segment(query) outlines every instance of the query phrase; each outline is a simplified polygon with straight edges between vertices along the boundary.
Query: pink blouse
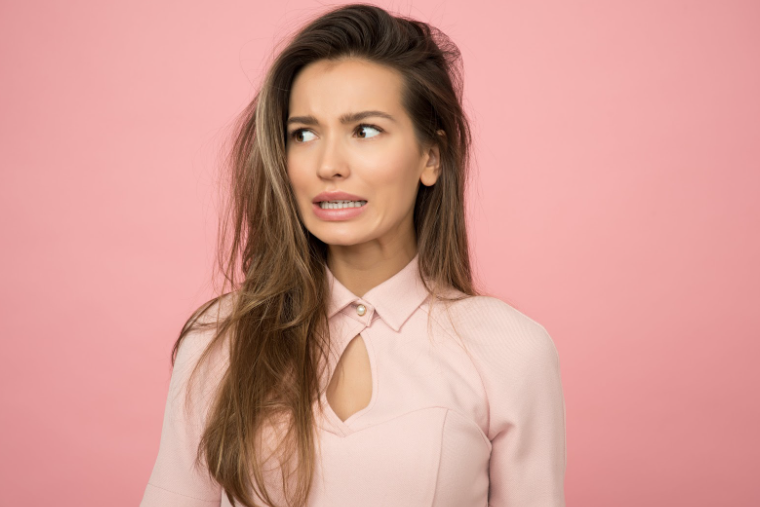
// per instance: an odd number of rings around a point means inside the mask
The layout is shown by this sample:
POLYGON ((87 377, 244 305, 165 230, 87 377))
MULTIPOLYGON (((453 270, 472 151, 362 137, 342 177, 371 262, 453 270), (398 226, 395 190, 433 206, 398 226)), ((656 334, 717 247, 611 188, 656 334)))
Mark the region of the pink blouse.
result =
MULTIPOLYGON (((331 290, 328 315, 332 342, 331 370, 350 340, 361 333, 370 359, 373 389, 369 404, 343 421, 331 410, 324 394, 328 379, 322 379, 325 417, 317 417, 321 450, 308 505, 330 507, 471 507, 564 507, 564 479, 566 464, 565 409, 557 350, 544 327, 501 300, 487 296, 475 296, 451 304, 447 312, 440 303, 429 308, 429 297, 419 277, 418 255, 404 269, 358 298, 327 271, 331 290)), ((142 499, 141 507, 202 507, 231 505, 219 485, 192 466, 208 404, 185 414, 184 391, 188 375, 211 336, 211 332, 192 332, 179 349, 170 383, 157 458, 142 499)), ((215 381, 224 370, 224 355, 219 353, 216 366, 205 373, 201 399, 210 400, 215 381)))

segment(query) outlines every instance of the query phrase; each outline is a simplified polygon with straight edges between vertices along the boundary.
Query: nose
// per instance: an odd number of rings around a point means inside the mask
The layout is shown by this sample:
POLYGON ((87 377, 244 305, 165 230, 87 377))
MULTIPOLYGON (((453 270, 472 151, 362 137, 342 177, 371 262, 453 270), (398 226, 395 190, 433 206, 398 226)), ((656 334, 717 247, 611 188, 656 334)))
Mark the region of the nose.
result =
POLYGON ((322 147, 318 164, 318 176, 323 179, 344 178, 349 175, 348 163, 342 141, 339 136, 331 135, 327 135, 321 142, 322 147))

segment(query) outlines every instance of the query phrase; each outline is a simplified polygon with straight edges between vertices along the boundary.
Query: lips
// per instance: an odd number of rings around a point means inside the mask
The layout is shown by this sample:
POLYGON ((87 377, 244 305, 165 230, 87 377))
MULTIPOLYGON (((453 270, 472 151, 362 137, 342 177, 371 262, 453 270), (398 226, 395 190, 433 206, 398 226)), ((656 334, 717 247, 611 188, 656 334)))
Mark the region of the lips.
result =
MULTIPOLYGON (((315 217, 326 222, 332 222, 351 221, 358 218, 366 212, 366 210, 370 205, 365 201, 363 205, 359 206, 350 206, 330 207, 322 208, 323 205, 319 203, 312 203, 312 211, 315 217)), ((339 199, 343 201, 348 199, 339 199)))
POLYGON ((353 201, 367 201, 367 199, 357 195, 341 191, 326 191, 321 193, 314 197, 311 203, 317 204, 324 201, 346 200, 353 201))

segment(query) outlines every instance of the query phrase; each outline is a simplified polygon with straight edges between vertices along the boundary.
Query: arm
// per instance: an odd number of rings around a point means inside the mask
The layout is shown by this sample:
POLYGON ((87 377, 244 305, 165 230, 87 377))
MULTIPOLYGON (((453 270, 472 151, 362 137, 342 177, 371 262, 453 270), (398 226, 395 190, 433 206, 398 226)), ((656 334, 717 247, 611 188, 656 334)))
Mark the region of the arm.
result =
POLYGON ((201 333, 192 330, 184 339, 178 351, 171 377, 165 409, 158 454, 141 502, 140 507, 211 507, 220 505, 222 491, 220 485, 210 478, 206 469, 196 469, 194 464, 198 445, 203 430, 204 414, 212 393, 211 388, 216 386, 215 375, 209 377, 207 368, 202 368, 193 385, 194 389, 190 407, 186 405, 185 395, 187 391, 189 376, 212 335, 208 331, 201 333))
POLYGON ((513 328, 524 335, 509 340, 509 356, 502 374, 497 376, 489 396, 491 409, 492 451, 490 465, 489 507, 564 507, 564 479, 566 464, 565 406, 562 389, 558 354, 551 338, 543 327, 536 325, 520 325, 513 328))

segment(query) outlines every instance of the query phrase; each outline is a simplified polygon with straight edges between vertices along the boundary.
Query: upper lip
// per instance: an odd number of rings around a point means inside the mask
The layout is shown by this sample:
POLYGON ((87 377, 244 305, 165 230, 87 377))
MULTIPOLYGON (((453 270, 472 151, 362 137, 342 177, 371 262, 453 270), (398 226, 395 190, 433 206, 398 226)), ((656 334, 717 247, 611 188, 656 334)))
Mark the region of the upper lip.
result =
POLYGON ((366 201, 366 199, 362 197, 352 194, 341 191, 328 191, 322 192, 315 197, 312 201, 313 203, 317 203, 325 201, 343 200, 358 201, 366 201))

